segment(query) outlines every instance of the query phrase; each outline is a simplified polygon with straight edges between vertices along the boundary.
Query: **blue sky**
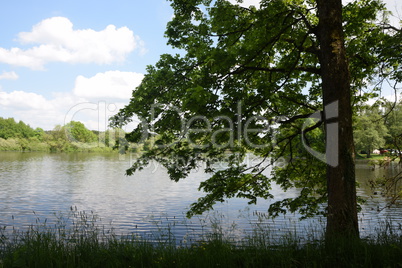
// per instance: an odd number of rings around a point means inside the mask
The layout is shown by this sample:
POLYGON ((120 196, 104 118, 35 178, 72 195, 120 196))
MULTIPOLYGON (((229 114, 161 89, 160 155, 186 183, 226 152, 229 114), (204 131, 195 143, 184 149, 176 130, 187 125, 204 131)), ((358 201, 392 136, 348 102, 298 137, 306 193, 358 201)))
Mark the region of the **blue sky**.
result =
MULTIPOLYGON (((9 0, 2 3, 0 13, 0 117, 14 117, 17 121, 22 120, 34 128, 39 127, 48 130, 73 120, 82 121, 88 128, 101 131, 106 129, 107 119, 128 103, 131 92, 140 82, 147 66, 156 63, 161 54, 175 52, 166 45, 164 35, 166 24, 174 14, 167 0, 148 0, 144 1, 128 0, 86 0, 52 1, 9 0)), ((388 7, 393 10, 397 4, 402 15, 401 4, 396 0, 387 0, 388 7)), ((257 4, 259 0, 246 0, 244 5, 257 4)))
MULTIPOLYGON (((172 18, 173 12, 168 1, 162 0, 135 1, 129 0, 106 1, 102 0, 44 1, 17 0, 3 2, 0 15, 0 117, 13 117, 17 120, 22 120, 34 127, 41 127, 45 129, 53 129, 56 124, 64 125, 66 117, 83 121, 90 129, 98 129, 98 112, 94 108, 94 104, 120 108, 127 104, 131 91, 141 80, 147 65, 155 63, 161 54, 172 51, 166 44, 164 33, 166 23, 172 18), (68 112, 76 105, 80 106, 72 117, 68 112), (85 103, 91 104, 85 110, 85 103)), ((107 110, 107 116, 111 116, 114 112, 107 110)))

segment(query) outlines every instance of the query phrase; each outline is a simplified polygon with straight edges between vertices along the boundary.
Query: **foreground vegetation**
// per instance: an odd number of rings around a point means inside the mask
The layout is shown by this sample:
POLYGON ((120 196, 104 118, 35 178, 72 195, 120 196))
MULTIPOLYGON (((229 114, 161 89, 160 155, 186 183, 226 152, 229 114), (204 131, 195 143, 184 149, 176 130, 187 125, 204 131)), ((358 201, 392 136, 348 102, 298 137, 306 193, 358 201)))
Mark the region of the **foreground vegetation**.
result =
POLYGON ((388 222, 378 229, 376 235, 369 238, 357 240, 337 240, 330 243, 318 239, 301 242, 293 234, 282 238, 280 242, 271 240, 268 230, 259 230, 240 241, 236 241, 227 237, 219 228, 213 232, 200 235, 198 240, 191 243, 177 242, 172 235, 165 235, 169 230, 161 230, 159 236, 154 236, 152 242, 139 235, 117 236, 111 231, 97 225, 95 220, 82 212, 73 212, 74 218, 66 220, 60 217, 58 222, 54 224, 38 221, 26 231, 18 231, 14 228, 8 233, 6 227, 0 228, 0 267, 158 267, 397 267, 402 265, 402 230, 401 225, 395 226, 388 222))
POLYGON ((22 243, 6 250, 3 255, 1 267, 399 267, 402 263, 401 250, 402 244, 398 238, 390 244, 373 241, 342 242, 337 245, 326 246, 322 243, 315 243, 302 246, 295 244, 285 245, 273 248, 258 246, 253 246, 238 248, 222 240, 212 240, 187 248, 177 248, 171 245, 159 245, 155 246, 134 240, 119 241, 114 238, 105 243, 100 243, 94 239, 83 239, 73 246, 69 246, 59 241, 49 234, 43 234, 37 233, 22 243))

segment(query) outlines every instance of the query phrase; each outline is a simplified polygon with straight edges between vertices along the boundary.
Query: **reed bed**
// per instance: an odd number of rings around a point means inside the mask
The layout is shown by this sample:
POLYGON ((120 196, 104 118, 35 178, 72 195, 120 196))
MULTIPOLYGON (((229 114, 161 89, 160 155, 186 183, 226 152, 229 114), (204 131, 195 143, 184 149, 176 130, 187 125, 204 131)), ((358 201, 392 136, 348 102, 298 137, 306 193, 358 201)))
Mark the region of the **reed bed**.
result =
POLYGON ((317 234, 321 230, 306 230, 305 237, 290 231, 279 240, 272 238, 271 231, 262 224, 256 224, 253 232, 239 240, 219 224, 219 221, 211 221, 205 231, 192 237, 191 241, 177 241, 167 225, 147 235, 136 233, 125 235, 116 235, 113 228, 102 225, 95 213, 72 210, 65 215, 61 213, 55 214, 55 220, 50 221, 37 218, 35 222, 23 230, 10 226, 0 227, 0 268, 7 267, 398 267, 402 266, 402 225, 388 221, 378 224, 372 236, 354 240, 338 240, 327 243, 317 234))

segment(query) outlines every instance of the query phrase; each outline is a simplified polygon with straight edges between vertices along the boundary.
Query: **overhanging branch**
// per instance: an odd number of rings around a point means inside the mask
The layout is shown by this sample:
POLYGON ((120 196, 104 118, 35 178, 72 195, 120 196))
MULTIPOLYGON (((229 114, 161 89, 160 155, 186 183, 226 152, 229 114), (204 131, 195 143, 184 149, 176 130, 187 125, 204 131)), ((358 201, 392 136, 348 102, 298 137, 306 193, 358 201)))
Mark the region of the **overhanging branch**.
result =
MULTIPOLYGON (((253 66, 243 66, 232 73, 236 74, 239 73, 240 73, 246 70, 262 71, 267 72, 287 73, 289 73, 289 69, 285 68, 272 68, 253 66)), ((301 71, 312 73, 319 75, 321 74, 321 69, 319 68, 309 67, 301 66, 297 66, 292 70, 301 71)))
POLYGON ((277 122, 277 123, 284 124, 292 123, 299 119, 303 119, 308 118, 312 115, 314 114, 312 113, 308 113, 310 114, 306 114, 298 115, 294 116, 286 120, 282 120, 277 122))

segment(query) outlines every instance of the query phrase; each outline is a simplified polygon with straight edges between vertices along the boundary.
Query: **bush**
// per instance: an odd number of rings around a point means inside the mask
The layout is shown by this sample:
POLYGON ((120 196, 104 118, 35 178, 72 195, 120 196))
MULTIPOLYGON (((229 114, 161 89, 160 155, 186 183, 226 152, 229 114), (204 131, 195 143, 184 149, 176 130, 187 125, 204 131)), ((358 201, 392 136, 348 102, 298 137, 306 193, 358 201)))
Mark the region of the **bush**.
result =
POLYGON ((17 139, 9 138, 11 139, 6 139, 0 138, 0 151, 21 151, 22 149, 17 139))

